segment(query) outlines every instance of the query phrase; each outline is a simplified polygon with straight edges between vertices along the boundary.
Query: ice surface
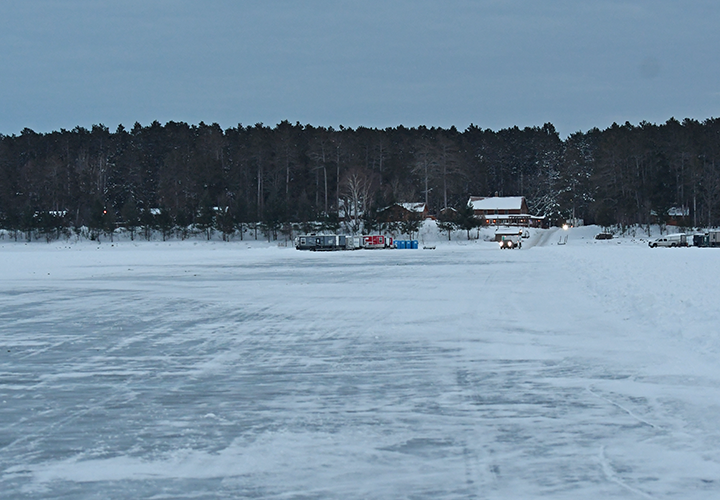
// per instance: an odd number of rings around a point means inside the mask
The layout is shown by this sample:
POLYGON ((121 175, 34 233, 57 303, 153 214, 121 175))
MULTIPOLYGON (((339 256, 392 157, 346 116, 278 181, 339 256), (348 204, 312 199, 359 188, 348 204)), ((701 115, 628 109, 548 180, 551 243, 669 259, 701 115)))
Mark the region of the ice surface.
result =
POLYGON ((245 243, 211 243, 29 244, 0 242, 0 498, 20 498, 509 498, 714 498, 720 494, 720 358, 718 273, 720 249, 649 249, 644 242, 630 239, 595 242, 591 230, 570 230, 568 245, 556 246, 557 232, 536 233, 522 250, 500 251, 494 242, 438 241, 436 250, 394 250, 312 253, 277 247, 251 248, 245 243))

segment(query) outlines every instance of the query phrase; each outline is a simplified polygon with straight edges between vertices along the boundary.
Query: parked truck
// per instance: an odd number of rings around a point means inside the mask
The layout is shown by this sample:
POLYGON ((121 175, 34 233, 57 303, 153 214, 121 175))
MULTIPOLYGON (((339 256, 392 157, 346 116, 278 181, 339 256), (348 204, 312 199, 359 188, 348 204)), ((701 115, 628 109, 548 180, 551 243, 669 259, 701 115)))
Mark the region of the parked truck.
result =
POLYGON ((675 234, 669 234, 652 240, 648 243, 651 248, 662 247, 684 247, 688 246, 687 234, 683 233, 679 233, 675 234))

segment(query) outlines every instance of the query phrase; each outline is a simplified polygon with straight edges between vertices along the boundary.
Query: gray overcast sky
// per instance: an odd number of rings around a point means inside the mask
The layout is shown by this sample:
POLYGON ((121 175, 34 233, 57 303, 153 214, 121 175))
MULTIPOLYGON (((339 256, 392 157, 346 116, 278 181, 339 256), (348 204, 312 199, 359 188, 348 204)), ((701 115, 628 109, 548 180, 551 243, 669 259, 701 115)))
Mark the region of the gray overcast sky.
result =
POLYGON ((282 120, 328 126, 377 127, 421 125, 466 128, 471 122, 486 129, 554 123, 561 135, 627 121, 663 122, 671 117, 703 119, 720 115, 720 1, 664 0, 623 1, 519 0, 365 0, 361 1, 323 0, 286 1, 196 0, 3 0, 0 4, 0 134, 18 134, 25 126, 41 132, 102 123, 109 127, 157 121, 217 122, 223 127, 262 122, 271 126, 282 120))

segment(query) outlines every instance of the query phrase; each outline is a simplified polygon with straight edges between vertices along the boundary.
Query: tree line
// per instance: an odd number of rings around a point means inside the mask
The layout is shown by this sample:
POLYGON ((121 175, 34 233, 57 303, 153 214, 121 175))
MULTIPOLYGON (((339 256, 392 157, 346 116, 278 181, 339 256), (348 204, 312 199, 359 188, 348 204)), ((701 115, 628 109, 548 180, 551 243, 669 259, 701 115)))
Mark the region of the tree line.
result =
POLYGON ((40 134, 26 128, 18 135, 0 135, 0 227, 7 230, 50 235, 83 227, 95 234, 122 226, 133 234, 159 230, 165 235, 190 231, 219 231, 228 236, 251 228, 273 233, 289 225, 335 227, 342 221, 369 229, 382 221, 382 210, 396 202, 425 202, 433 215, 447 208, 464 209, 470 195, 525 196, 533 215, 545 215, 552 224, 574 217, 606 226, 664 222, 674 206, 688 210, 684 223, 695 226, 716 226, 720 218, 720 120, 713 118, 702 121, 669 119, 665 124, 631 123, 575 133, 562 140, 552 124, 495 131, 472 125, 465 130, 421 127, 368 128, 318 127, 284 121, 272 127, 260 124, 223 129, 217 124, 157 123, 125 129, 121 124, 114 132, 102 125, 40 134))

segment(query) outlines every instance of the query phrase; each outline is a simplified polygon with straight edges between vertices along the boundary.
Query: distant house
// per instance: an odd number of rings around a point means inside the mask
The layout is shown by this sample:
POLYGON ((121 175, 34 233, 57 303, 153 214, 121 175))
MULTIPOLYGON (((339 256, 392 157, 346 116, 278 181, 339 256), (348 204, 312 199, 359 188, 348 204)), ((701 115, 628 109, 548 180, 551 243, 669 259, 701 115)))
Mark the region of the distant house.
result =
POLYGON ((690 211, 689 207, 671 207, 667 213, 668 219, 666 222, 667 225, 678 226, 686 225, 690 224, 690 211))
POLYGON ((672 226, 678 226, 689 225, 691 224, 690 213, 690 208, 686 206, 675 206, 669 208, 666 212, 662 212, 660 217, 655 209, 650 211, 650 216, 652 223, 660 224, 664 224, 672 226))
POLYGON ((418 202, 414 203, 396 203, 380 211, 379 218, 384 221, 389 222, 395 222, 406 221, 412 219, 418 219, 423 220, 431 217, 426 204, 422 202, 418 202))
POLYGON ((487 225, 517 225, 538 227, 543 225, 544 220, 544 216, 532 216, 529 211, 525 197, 521 196, 509 197, 483 197, 471 196, 468 203, 473 209, 475 216, 483 219, 487 225))

